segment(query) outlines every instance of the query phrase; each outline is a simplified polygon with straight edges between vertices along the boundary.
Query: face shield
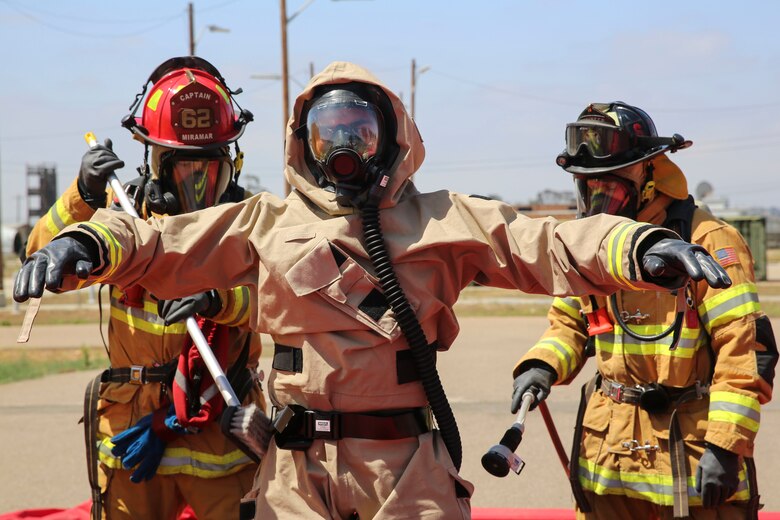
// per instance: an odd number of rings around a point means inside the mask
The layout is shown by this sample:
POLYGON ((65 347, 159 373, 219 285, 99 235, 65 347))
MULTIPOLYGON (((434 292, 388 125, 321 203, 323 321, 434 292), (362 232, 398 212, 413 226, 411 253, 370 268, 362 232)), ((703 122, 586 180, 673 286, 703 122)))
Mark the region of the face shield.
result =
POLYGON ((161 158, 161 180, 175 197, 178 202, 180 213, 186 213, 214 206, 218 203, 228 184, 233 175, 233 164, 228 155, 220 155, 212 157, 205 157, 173 152, 161 158))
MULTIPOLYGON (((381 128, 381 116, 374 106, 359 99, 340 99, 336 97, 330 97, 315 105, 309 110, 306 123, 309 148, 313 158, 318 162, 325 164, 333 153, 340 150, 351 150, 364 162, 377 154, 382 139, 381 128)), ((349 174, 352 168, 341 168, 339 164, 333 164, 333 173, 337 176, 349 174)))
POLYGON ((614 175, 606 175, 598 177, 575 176, 575 182, 577 197, 578 217, 585 217, 600 214, 607 214, 626 217, 635 219, 637 215, 637 190, 633 181, 614 175))

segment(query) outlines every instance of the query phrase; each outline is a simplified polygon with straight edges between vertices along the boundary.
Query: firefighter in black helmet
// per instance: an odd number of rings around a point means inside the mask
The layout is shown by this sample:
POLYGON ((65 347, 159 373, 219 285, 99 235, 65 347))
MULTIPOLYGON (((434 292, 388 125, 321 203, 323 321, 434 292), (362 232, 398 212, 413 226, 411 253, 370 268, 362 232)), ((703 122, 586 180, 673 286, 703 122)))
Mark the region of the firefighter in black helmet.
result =
POLYGON ((588 388, 595 389, 583 402, 571 460, 574 492, 580 519, 713 517, 702 508, 717 508, 717 518, 745 518, 758 506, 752 457, 761 406, 770 400, 777 352, 771 325, 760 306, 754 280, 753 259, 746 243, 734 228, 693 205, 684 174, 666 155, 692 145, 679 135, 659 137, 652 119, 643 110, 622 102, 590 104, 566 130, 566 149, 557 157, 557 164, 574 176, 579 217, 610 213, 675 230, 685 239, 710 251, 734 282, 730 288, 714 288, 702 283, 689 282, 678 298, 666 292, 621 291, 609 297, 586 295, 555 299, 548 314, 551 326, 516 366, 512 411, 519 409, 522 395, 530 388, 540 401, 547 397, 553 384, 568 384, 582 368, 589 354, 597 358, 598 376, 588 388))

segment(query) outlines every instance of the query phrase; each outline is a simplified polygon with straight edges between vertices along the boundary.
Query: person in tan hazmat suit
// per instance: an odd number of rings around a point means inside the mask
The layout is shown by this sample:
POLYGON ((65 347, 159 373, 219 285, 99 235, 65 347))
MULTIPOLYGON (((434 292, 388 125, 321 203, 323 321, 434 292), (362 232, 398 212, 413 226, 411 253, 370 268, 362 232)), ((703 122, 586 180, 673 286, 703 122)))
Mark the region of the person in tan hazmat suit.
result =
MULTIPOLYGON (((85 407, 85 427, 90 484, 93 490, 92 518, 173 519, 188 504, 201 520, 238 517, 241 497, 250 490, 257 465, 220 431, 220 425, 214 418, 187 430, 175 434, 164 426, 147 428, 151 417, 167 418, 174 397, 173 380, 189 337, 185 324, 175 322, 196 312, 198 319, 208 319, 208 328, 221 342, 226 367, 236 393, 265 410, 265 400, 258 382, 256 369, 261 349, 260 338, 246 327, 250 316, 249 289, 238 284, 213 290, 214 285, 179 300, 157 301, 155 287, 134 284, 110 285, 110 312, 108 336, 109 368, 89 385, 85 407), (121 439, 133 449, 118 451, 115 439, 121 439), (151 442, 158 438, 170 435, 168 442, 151 442)), ((238 201, 244 196, 237 182, 241 154, 236 145, 236 162, 230 156, 229 145, 240 137, 251 115, 236 112, 224 79, 213 65, 198 57, 182 57, 166 60, 153 73, 136 99, 135 109, 123 122, 151 152, 151 170, 144 159, 141 175, 126 186, 142 217, 156 217, 199 210, 231 197, 238 201), (143 101, 142 117, 133 117, 143 101), (151 83, 148 97, 142 96, 151 83)), ((109 139, 104 145, 97 144, 84 154, 79 175, 32 231, 26 251, 32 256, 68 223, 89 221, 97 209, 116 204, 106 187, 108 175, 125 165, 114 153, 109 139)), ((190 387, 197 392, 195 377, 198 369, 190 371, 190 387)), ((201 390, 206 392, 205 376, 201 390)))
POLYGON ((459 332, 453 308, 461 290, 473 281, 490 286, 561 295, 680 287, 691 276, 722 288, 731 281, 703 248, 685 243, 668 229, 607 215, 571 222, 525 218, 505 203, 443 191, 420 194, 410 179, 425 158, 421 137, 399 98, 366 70, 351 63, 336 62, 314 77, 297 99, 287 128, 285 176, 295 190, 284 200, 265 192, 248 200, 187 215, 147 222, 100 211, 91 222, 67 227, 55 241, 26 261, 15 283, 14 296, 19 302, 48 290, 70 290, 77 284, 101 282, 152 287, 160 297, 170 298, 212 287, 249 286, 254 303, 250 323, 254 331, 269 333, 276 344, 269 384, 274 436, 267 448, 261 439, 269 430, 268 419, 258 413, 236 415, 235 432, 266 453, 256 479, 256 518, 313 519, 469 518, 472 485, 458 475, 462 454, 457 426, 435 370, 435 352, 448 350, 459 332), (431 429, 430 409, 439 429, 431 429))
POLYGON ((619 518, 755 518, 758 500, 752 455, 760 418, 760 406, 770 400, 778 353, 770 321, 761 310, 754 280, 753 258, 742 236, 731 226, 695 206, 682 171, 666 154, 691 145, 677 134, 670 138, 659 137, 653 122, 643 110, 621 102, 590 104, 566 130, 566 149, 558 158, 558 164, 575 177, 580 217, 601 214, 619 215, 675 230, 685 239, 710 250, 734 283, 728 288, 711 287, 703 282, 688 282, 676 297, 668 292, 621 290, 609 297, 584 292, 582 297, 555 298, 548 315, 551 326, 516 366, 512 411, 518 411, 522 396, 529 390, 540 400, 546 399, 552 384, 567 384, 577 375, 590 355, 597 357, 598 376, 585 388, 574 443, 570 472, 580 518, 614 519, 619 518))

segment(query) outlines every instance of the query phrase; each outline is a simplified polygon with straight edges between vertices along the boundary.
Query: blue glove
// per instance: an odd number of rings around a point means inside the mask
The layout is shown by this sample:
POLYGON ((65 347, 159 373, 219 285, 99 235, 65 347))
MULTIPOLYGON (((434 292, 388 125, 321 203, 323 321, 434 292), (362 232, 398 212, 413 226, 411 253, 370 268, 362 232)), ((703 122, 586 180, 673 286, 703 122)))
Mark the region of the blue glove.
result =
MULTIPOLYGON (((166 446, 167 441, 161 438, 152 427, 155 414, 162 411, 159 410, 140 419, 134 426, 115 436, 110 440, 114 445, 111 452, 122 460, 122 464, 125 469, 130 469, 138 465, 136 469, 131 475, 130 480, 135 483, 151 479, 155 474, 158 468, 166 446)), ((163 422, 165 428, 170 431, 170 435, 182 435, 190 432, 178 423, 173 405, 168 411, 163 422)))

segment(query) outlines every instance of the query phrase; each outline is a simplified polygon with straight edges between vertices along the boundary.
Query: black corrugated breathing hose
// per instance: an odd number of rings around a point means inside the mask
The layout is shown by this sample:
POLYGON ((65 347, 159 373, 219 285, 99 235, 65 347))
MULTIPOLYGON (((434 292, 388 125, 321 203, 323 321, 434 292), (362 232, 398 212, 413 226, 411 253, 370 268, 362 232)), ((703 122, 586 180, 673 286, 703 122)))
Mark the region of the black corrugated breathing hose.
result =
POLYGON ((380 223, 379 210, 376 203, 368 203, 361 208, 361 214, 366 248, 385 296, 408 342, 428 400, 439 428, 444 443, 457 470, 460 470, 462 459, 462 445, 456 421, 440 380, 436 366, 435 353, 429 346, 423 330, 398 281, 385 245, 380 223))

